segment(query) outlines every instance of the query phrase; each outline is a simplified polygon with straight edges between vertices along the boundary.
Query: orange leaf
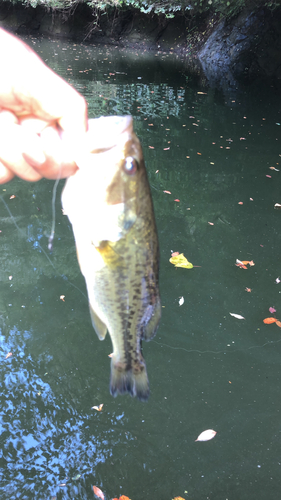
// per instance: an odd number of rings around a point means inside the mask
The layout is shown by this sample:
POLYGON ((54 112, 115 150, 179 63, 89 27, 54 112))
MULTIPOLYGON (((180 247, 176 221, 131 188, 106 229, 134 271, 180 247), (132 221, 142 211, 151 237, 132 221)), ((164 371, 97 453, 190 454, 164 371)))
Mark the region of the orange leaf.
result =
POLYGON ((103 493, 98 487, 94 486, 93 487, 93 491, 96 496, 102 500, 104 500, 104 498, 105 498, 103 493))
POLYGON ((181 497, 176 497, 172 500, 185 500, 181 497))
POLYGON ((249 261, 240 261, 245 265, 249 264, 249 261))
POLYGON ((277 320, 276 321, 276 325, 279 327, 281 327, 281 322, 277 320))
POLYGON ((267 317, 269 318, 266 318, 262 321, 266 324, 270 324, 278 322, 277 321, 277 319, 272 317, 267 317))
POLYGON ((121 495, 119 498, 119 500, 130 500, 129 497, 125 496, 126 495, 121 495))

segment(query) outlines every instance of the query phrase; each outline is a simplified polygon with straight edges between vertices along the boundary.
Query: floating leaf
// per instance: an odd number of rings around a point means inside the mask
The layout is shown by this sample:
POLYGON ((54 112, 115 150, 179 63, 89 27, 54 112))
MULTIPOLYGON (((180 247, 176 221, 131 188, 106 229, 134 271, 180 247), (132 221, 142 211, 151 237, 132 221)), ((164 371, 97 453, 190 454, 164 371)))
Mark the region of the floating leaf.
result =
POLYGON ((104 498, 105 498, 103 493, 98 487, 94 486, 93 487, 93 491, 96 496, 102 500, 104 500, 104 498))
POLYGON ((98 406, 93 406, 92 409, 94 409, 98 411, 101 411, 104 405, 105 404, 101 404, 98 406))
POLYGON ((269 318, 266 318, 262 321, 266 324, 269 324, 276 323, 277 319, 272 317, 267 317, 269 318))
POLYGON ((184 301, 184 297, 182 297, 184 296, 180 297, 179 302, 179 306, 183 305, 184 301))
POLYGON ((60 301, 61 300, 65 302, 64 298, 65 300, 65 295, 61 295, 60 297, 60 301))
POLYGON ((269 312, 273 314, 274 312, 275 314, 276 310, 274 307, 270 307, 269 310, 269 312))
POLYGON ((217 432, 211 429, 209 429, 204 431, 198 436, 198 438, 194 441, 206 441, 210 440, 214 438, 217 432))
POLYGON ((281 327, 281 322, 277 320, 276 323, 277 326, 280 327, 281 327))
POLYGON ((251 292, 252 291, 251 288, 246 287, 245 289, 247 292, 251 292))
POLYGON ((179 497, 176 497, 172 500, 184 500, 186 499, 182 499, 184 498, 177 496, 179 497))
POLYGON ((12 356, 12 352, 8 352, 8 353, 5 358, 6 359, 7 359, 12 356))
POLYGON ((171 194, 171 192, 166 190, 162 191, 167 194, 171 194))
POLYGON ((129 497, 125 496, 126 495, 121 495, 119 498, 119 500, 130 500, 129 497))
POLYGON ((193 268, 193 264, 189 262, 186 258, 183 253, 181 254, 180 254, 170 258, 169 261, 170 262, 176 267, 180 267, 184 268, 191 269, 193 268))
POLYGON ((246 319, 244 317, 238 314, 233 313, 229 313, 230 315, 238 319, 246 319))
POLYGON ((278 279, 277 277, 275 281, 277 285, 278 284, 279 284, 281 280, 280 280, 279 276, 278 279))
POLYGON ((281 204, 277 203, 275 203, 274 208, 277 209, 281 209, 281 204))
POLYGON ((171 257, 178 256, 179 254, 179 252, 173 252, 171 255, 171 257))
POLYGON ((236 261, 235 265, 240 268, 247 269, 246 265, 241 261, 238 259, 236 259, 236 261))

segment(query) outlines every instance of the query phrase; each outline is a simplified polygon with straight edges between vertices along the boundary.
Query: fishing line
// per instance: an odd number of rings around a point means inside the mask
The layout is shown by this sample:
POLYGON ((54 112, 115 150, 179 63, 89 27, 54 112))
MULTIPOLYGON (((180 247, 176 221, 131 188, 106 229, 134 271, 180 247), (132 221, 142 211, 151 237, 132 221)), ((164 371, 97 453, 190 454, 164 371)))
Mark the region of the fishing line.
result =
POLYGON ((244 352, 251 349, 258 348, 262 348, 267 345, 271 344, 275 344, 281 342, 281 339, 278 340, 274 341, 269 341, 265 343, 262 345, 256 345, 243 349, 236 349, 229 351, 225 350, 219 351, 211 351, 207 350, 205 351, 195 350, 191 349, 193 350, 186 349, 182 347, 175 347, 162 343, 157 342, 155 339, 151 341, 161 346, 164 346, 169 348, 173 350, 181 350, 185 351, 189 353, 196 352, 202 354, 208 353, 217 354, 231 354, 237 352, 244 352))
POLYGON ((58 176, 56 180, 53 188, 52 201, 52 222, 51 231, 48 242, 48 250, 51 251, 53 250, 53 243, 55 231, 55 224, 56 220, 55 215, 56 217, 55 210, 55 204, 57 189, 58 184, 61 178, 61 164, 60 166, 58 176))
MULTIPOLYGON (((38 247, 43 253, 54 270, 63 280, 67 281, 70 285, 76 289, 88 300, 87 296, 86 295, 82 290, 69 280, 66 275, 62 274, 59 273, 47 253, 37 240, 35 243, 36 243, 36 247, 38 247)), ((3 198, 1 194, 0 197, 13 222, 13 223, 21 235, 27 236, 24 232, 18 225, 7 204, 3 198)), ((52 205, 52 209, 54 210, 54 206, 56 194, 57 186, 60 179, 61 178, 58 178, 55 183, 53 190, 52 205)), ((49 243, 50 243, 50 239, 52 235, 54 238, 54 229, 55 223, 54 212, 53 213, 52 231, 49 239, 49 243)), ((49 246, 48 244, 48 248, 49 250, 49 246)))

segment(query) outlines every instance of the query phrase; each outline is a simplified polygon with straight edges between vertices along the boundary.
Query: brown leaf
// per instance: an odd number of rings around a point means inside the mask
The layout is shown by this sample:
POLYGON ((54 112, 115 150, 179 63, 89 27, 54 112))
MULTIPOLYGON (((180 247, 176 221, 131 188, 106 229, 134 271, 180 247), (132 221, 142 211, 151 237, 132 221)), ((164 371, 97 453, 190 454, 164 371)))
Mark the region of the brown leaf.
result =
POLYGON ((93 487, 93 491, 96 496, 102 500, 104 500, 104 498, 105 498, 103 493, 98 487, 94 486, 93 487))
POLYGON ((277 319, 272 317, 268 317, 268 318, 263 319, 263 321, 265 324, 269 324, 276 323, 277 319))

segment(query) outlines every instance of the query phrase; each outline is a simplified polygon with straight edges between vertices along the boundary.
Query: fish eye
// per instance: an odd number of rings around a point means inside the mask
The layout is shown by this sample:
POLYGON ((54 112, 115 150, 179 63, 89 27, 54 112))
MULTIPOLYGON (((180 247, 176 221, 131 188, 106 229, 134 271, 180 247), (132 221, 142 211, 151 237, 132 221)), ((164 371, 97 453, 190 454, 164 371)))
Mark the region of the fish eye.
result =
POLYGON ((137 172, 138 168, 138 164, 137 160, 133 157, 130 156, 125 159, 124 168, 125 172, 130 175, 134 175, 137 172))

